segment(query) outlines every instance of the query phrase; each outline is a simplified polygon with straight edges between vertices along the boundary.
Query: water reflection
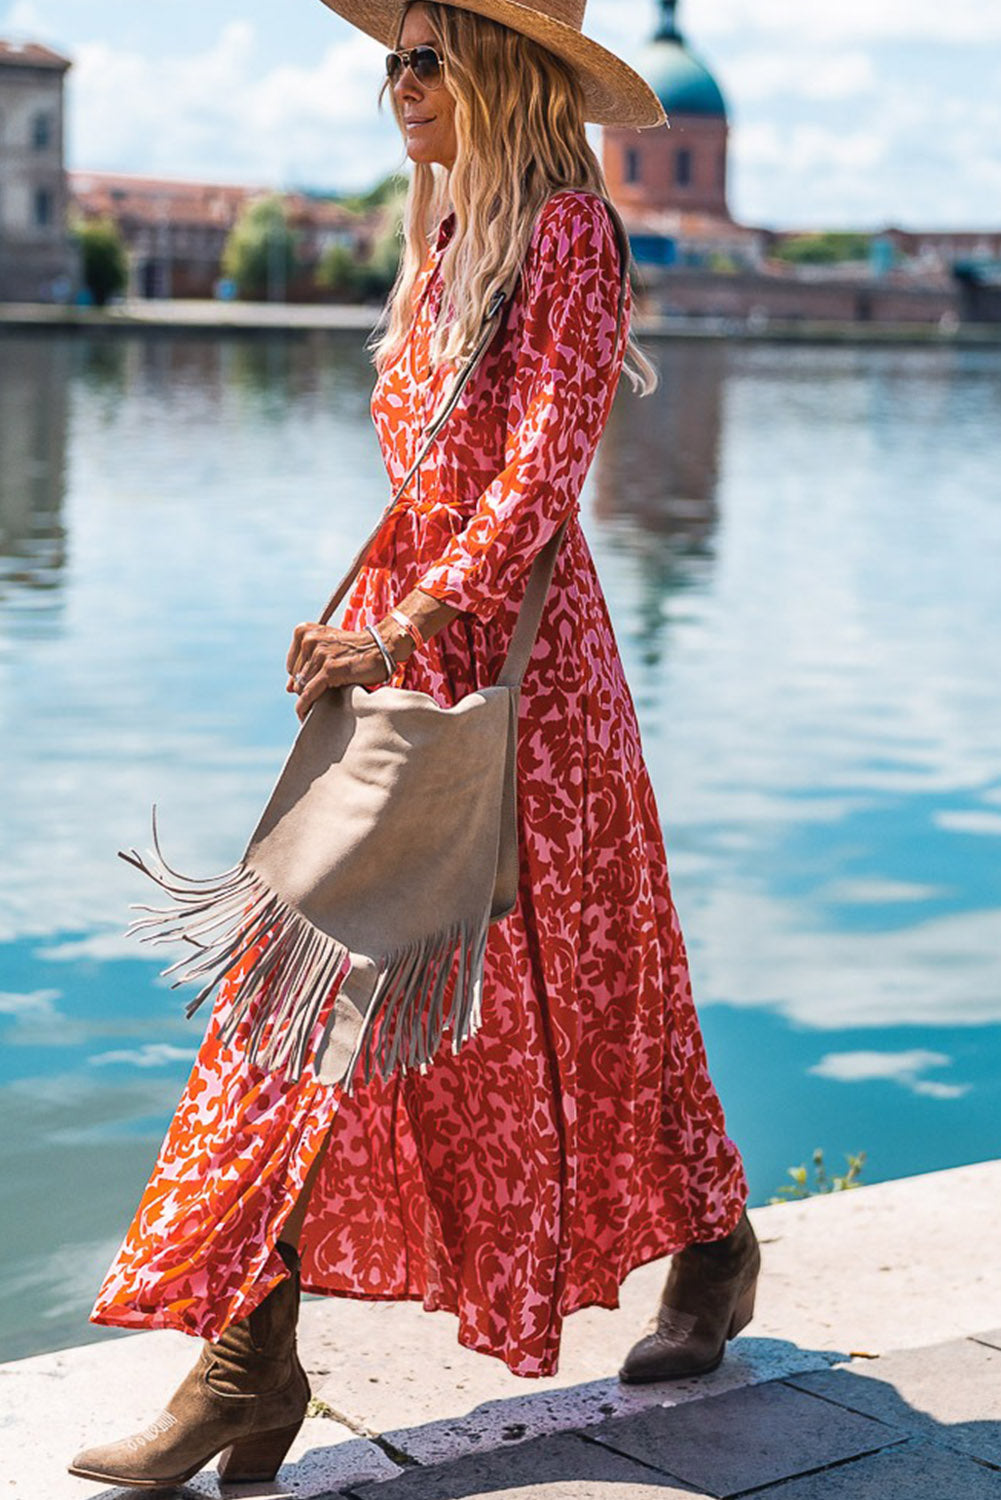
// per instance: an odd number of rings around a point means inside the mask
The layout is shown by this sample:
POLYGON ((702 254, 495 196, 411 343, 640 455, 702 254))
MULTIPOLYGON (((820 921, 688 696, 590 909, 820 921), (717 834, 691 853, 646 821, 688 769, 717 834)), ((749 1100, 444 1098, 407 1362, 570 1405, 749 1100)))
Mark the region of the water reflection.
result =
MULTIPOLYGON (((623 379, 595 463, 593 511, 608 533, 610 545, 618 545, 633 557, 637 593, 636 620, 642 668, 656 668, 661 661, 668 633, 665 604, 670 597, 698 584, 712 564, 714 535, 719 521, 718 491, 728 352, 724 345, 663 344, 650 350, 661 376, 657 390, 647 397, 637 396, 623 379)), ((649 690, 645 678, 636 685, 642 701, 649 690)))
POLYGON ((67 465, 67 411, 69 380, 69 347, 47 338, 4 338, 0 354, 0 597, 19 590, 45 593, 55 588, 66 559, 66 536, 62 519, 67 465))
POLYGON ((660 373, 660 385, 649 397, 638 397, 624 378, 597 455, 594 515, 609 526, 624 519, 644 532, 644 552, 652 541, 665 540, 674 552, 706 550, 718 520, 718 488, 729 346, 663 343, 652 351, 660 373))

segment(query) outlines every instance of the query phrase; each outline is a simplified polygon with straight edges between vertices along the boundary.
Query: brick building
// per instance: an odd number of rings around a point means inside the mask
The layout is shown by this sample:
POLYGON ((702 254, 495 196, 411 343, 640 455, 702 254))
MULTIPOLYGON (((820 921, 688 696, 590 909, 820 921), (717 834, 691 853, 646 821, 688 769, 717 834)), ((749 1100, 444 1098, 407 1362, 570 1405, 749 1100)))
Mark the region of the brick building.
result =
POLYGON ((43 45, 0 40, 0 301, 67 300, 76 288, 77 257, 66 230, 67 192, 64 158, 64 79, 71 62, 43 45))
MULTIPOLYGON (((129 253, 130 271, 128 295, 144 298, 212 298, 221 275, 221 262, 226 240, 246 207, 256 199, 273 195, 269 189, 102 172, 71 172, 71 194, 77 212, 84 218, 111 218, 118 226, 129 253)), ((292 300, 307 300, 316 293, 312 278, 326 250, 333 245, 346 245, 362 258, 367 256, 384 220, 380 212, 360 216, 331 201, 299 193, 281 194, 289 227, 295 232, 300 270, 293 284, 280 290, 292 300)))
POLYGON ((890 227, 873 236, 872 252, 866 262, 803 266, 773 257, 774 250, 798 231, 776 231, 739 224, 733 219, 727 203, 729 113, 722 90, 705 63, 695 54, 678 26, 678 0, 657 0, 656 31, 634 63, 663 103, 670 125, 641 132, 612 126, 603 132, 603 165, 610 190, 624 216, 651 311, 767 322, 768 318, 937 323, 963 318, 992 318, 1001 298, 990 268, 1001 261, 1001 231, 906 231, 890 227))
POLYGON ((603 137, 603 165, 610 191, 628 224, 637 265, 655 268, 690 266, 711 267, 717 255, 736 265, 755 266, 763 257, 763 237, 759 231, 736 223, 728 210, 727 187, 729 121, 727 107, 718 83, 681 34, 677 19, 677 0, 659 0, 657 25, 653 36, 634 64, 651 85, 668 114, 669 126, 640 131, 617 127, 606 127, 603 137))

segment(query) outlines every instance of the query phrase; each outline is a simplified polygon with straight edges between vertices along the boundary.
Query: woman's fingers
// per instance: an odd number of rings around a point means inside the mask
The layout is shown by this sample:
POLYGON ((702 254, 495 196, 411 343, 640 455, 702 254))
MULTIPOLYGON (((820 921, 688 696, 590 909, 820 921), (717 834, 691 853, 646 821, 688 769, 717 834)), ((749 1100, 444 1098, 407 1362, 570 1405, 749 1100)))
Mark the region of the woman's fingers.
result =
POLYGON ((295 710, 300 721, 304 721, 313 704, 333 685, 331 679, 334 674, 326 668, 315 672, 299 693, 298 701, 295 706, 295 710))
POLYGON ((335 650, 339 647, 344 636, 344 632, 310 623, 297 626, 293 639, 293 646, 297 648, 294 655, 290 650, 288 670, 293 683, 298 679, 307 680, 321 662, 326 651, 335 650))
POLYGON ((344 633, 312 622, 304 622, 295 627, 286 665, 290 676, 294 677, 302 672, 319 643, 335 640, 344 633))
POLYGON ((304 633, 310 628, 310 621, 296 626, 293 632, 292 641, 287 657, 286 667, 290 677, 294 676, 296 671, 298 658, 304 633))
POLYGON ((320 626, 307 625, 296 628, 300 643, 286 689, 299 695, 295 711, 303 721, 314 703, 327 689, 354 684, 374 684, 383 681, 385 674, 381 655, 366 633, 342 631, 320 626))
POLYGON ((294 693, 300 693, 312 674, 310 669, 311 665, 316 663, 318 659, 315 655, 303 666, 302 670, 289 677, 286 686, 286 691, 294 693))

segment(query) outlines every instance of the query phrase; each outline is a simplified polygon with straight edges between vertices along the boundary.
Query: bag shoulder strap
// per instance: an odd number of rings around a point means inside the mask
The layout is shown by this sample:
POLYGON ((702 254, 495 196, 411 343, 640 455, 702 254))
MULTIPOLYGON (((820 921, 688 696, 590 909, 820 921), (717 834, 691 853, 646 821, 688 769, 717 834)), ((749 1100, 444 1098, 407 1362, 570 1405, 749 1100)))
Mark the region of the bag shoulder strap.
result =
POLYGON ((447 399, 426 430, 424 443, 404 478, 353 559, 341 581, 331 596, 319 618, 319 624, 327 624, 355 579, 384 525, 417 470, 424 461, 438 434, 457 404, 465 388, 482 359, 493 336, 496 318, 507 296, 502 289, 493 294, 488 306, 477 342, 466 364, 459 373, 447 399))
MULTIPOLYGON (((516 285, 521 273, 521 266, 509 290, 498 289, 490 299, 477 341, 466 363, 457 376, 449 395, 427 429, 423 446, 389 503, 361 546, 320 616, 319 623, 327 624, 355 579, 390 514, 454 409, 473 374, 481 362, 494 335, 497 316, 516 285)), ((507 654, 497 684, 516 688, 520 685, 536 638, 558 553, 567 524, 566 519, 536 556, 531 568, 507 654)), ((613 223, 620 256, 620 282, 616 326, 616 349, 624 313, 631 249, 628 235, 620 215, 612 202, 602 197, 613 223)))

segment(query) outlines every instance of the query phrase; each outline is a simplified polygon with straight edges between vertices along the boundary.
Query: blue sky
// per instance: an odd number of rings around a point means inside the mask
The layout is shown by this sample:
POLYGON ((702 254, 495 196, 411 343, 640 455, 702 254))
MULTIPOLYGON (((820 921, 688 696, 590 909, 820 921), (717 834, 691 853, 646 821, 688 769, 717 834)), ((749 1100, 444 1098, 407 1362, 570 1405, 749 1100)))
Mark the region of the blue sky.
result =
MULTIPOLYGON (((727 98, 731 117, 730 207, 735 217, 748 224, 788 227, 814 226, 995 228, 1001 223, 1001 4, 994 0, 841 0, 683 0, 679 18, 693 48, 714 70, 727 98)), ((0 0, 0 35, 46 39, 75 58, 71 75, 69 157, 72 166, 289 186, 363 187, 402 161, 400 143, 390 116, 376 111, 382 50, 314 0, 177 0, 150 7, 132 0, 0 0)), ((655 0, 590 0, 586 30, 631 59, 653 27, 655 0)))

